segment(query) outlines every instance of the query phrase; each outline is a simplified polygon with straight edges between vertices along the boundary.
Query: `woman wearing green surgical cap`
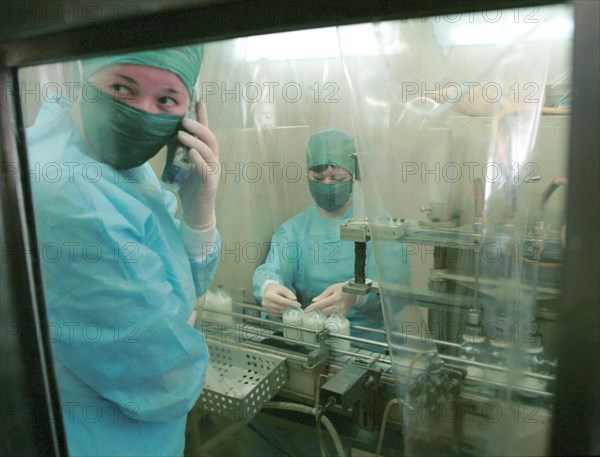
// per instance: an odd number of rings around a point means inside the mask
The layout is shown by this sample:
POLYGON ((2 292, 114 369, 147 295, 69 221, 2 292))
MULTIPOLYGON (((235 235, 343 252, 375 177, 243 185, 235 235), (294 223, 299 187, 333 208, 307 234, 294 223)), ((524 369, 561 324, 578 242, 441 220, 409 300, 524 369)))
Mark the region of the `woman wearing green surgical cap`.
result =
POLYGON ((216 229, 214 208, 218 179, 218 144, 209 128, 204 104, 197 104, 197 121, 184 118, 203 57, 203 46, 185 47, 90 59, 81 63, 83 89, 77 103, 65 98, 52 99, 43 106, 27 135, 30 162, 61 168, 57 179, 43 179, 32 182, 37 233, 40 246, 55 246, 54 252, 40 257, 53 353, 70 455, 183 455, 186 417, 201 392, 209 355, 202 334, 194 328, 196 297, 203 295, 212 281, 218 261, 219 236, 216 229), (189 149, 194 169, 180 188, 181 220, 174 218, 177 202, 175 195, 164 190, 147 162, 174 136, 189 149))
MULTIPOLYGON (((347 316, 351 324, 379 329, 383 328, 383 318, 380 304, 375 294, 360 298, 342 291, 343 284, 354 277, 354 242, 340 240, 340 225, 352 217, 352 180, 356 169, 353 155, 356 151, 354 139, 347 133, 336 129, 328 129, 316 133, 309 139, 306 152, 309 188, 315 203, 283 223, 272 237, 270 250, 265 263, 256 269, 253 278, 254 294, 267 315, 278 318, 288 307, 301 307, 308 311, 319 309, 326 315, 332 314, 337 308, 347 316)), ((376 269, 371 244, 368 242, 366 274, 372 279, 376 279, 376 269)), ((352 329, 351 334, 358 337, 383 340, 382 335, 352 329)), ((408 283, 410 272, 409 263, 402 262, 408 283)), ((397 258, 407 259, 399 251, 397 258)), ((376 350, 370 344, 367 349, 376 350)))

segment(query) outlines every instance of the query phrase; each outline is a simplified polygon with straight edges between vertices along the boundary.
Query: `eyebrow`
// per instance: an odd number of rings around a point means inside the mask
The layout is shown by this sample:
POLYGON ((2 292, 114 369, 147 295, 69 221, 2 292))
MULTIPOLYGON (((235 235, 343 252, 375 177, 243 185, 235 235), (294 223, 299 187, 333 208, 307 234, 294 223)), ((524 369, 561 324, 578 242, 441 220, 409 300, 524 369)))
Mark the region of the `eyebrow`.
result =
POLYGON ((137 84, 137 82, 135 79, 125 75, 117 73, 114 74, 114 75, 126 80, 127 81, 131 83, 133 83, 137 84))
MULTIPOLYGON (((130 83, 137 85, 137 81, 135 79, 123 74, 117 73, 114 74, 114 75, 123 79, 130 83)), ((183 93, 171 87, 169 87, 165 89, 166 92, 174 94, 179 94, 183 93)))

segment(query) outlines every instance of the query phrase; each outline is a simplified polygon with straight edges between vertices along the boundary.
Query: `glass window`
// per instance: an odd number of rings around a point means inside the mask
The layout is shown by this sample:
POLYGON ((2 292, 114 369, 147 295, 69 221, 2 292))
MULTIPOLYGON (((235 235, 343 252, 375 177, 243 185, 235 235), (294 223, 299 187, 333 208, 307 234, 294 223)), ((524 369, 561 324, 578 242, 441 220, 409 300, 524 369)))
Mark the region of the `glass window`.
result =
MULTIPOLYGON (((182 452, 184 420, 204 385, 203 408, 232 382, 207 357, 240 343, 296 360, 312 361, 320 329, 334 367, 358 360, 379 367, 391 389, 381 389, 390 423, 401 424, 403 438, 397 444, 407 455, 446 454, 547 454, 558 347, 557 308, 566 230, 567 146, 571 93, 572 8, 553 6, 363 24, 250 37, 24 68, 19 73, 44 291, 65 423, 71 451, 147 452, 159 443, 164 454, 182 452), (141 442, 130 438, 137 432, 147 435, 141 442)), ((285 397, 314 399, 312 371, 289 367, 285 397)), ((380 422, 382 411, 366 405, 368 418, 380 422)))

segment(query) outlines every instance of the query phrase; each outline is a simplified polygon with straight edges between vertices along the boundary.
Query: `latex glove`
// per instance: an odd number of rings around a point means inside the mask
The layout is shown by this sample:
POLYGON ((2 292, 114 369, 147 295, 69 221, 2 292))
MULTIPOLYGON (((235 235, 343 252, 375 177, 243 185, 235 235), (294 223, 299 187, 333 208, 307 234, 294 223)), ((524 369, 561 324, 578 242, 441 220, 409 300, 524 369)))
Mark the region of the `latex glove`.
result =
POLYGON ((262 299, 262 310, 272 317, 281 317, 283 313, 287 308, 292 307, 298 308, 302 306, 297 300, 297 298, 289 288, 277 283, 270 283, 264 288, 262 299))
POLYGON ((319 309, 326 315, 331 315, 338 306, 340 308, 340 312, 346 315, 349 310, 357 303, 357 296, 343 292, 342 289, 344 282, 334 284, 328 287, 319 295, 313 298, 312 303, 304 310, 307 312, 313 311, 319 309))
POLYGON ((188 319, 187 323, 192 327, 196 326, 195 325, 196 320, 197 316, 197 311, 194 310, 188 319))
POLYGON ((202 100, 196 106, 198 121, 185 118, 181 123, 190 133, 182 130, 178 131, 178 140, 184 145, 190 148, 189 157, 194 165, 194 169, 188 178, 182 184, 179 191, 179 195, 183 211, 183 218, 186 224, 196 230, 207 230, 215 227, 215 202, 220 174, 219 153, 218 144, 216 138, 209 128, 206 107, 202 100))

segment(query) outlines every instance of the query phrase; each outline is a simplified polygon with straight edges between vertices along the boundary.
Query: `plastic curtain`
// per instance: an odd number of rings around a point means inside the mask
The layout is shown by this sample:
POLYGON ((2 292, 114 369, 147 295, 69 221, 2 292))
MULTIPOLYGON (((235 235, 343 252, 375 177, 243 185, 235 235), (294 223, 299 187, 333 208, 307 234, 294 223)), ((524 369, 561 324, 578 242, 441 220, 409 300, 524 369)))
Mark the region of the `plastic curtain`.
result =
POLYGON ((360 144, 359 160, 373 242, 393 364, 401 398, 406 455, 459 455, 466 443, 456 424, 470 420, 477 424, 478 454, 503 455, 545 452, 545 448, 528 447, 540 431, 539 424, 523 424, 510 408, 519 403, 550 406, 551 377, 557 352, 543 350, 552 346, 551 330, 540 315, 551 308, 557 296, 561 246, 560 231, 564 229, 560 206, 555 206, 552 223, 545 209, 553 192, 564 185, 566 145, 564 136, 556 143, 553 114, 569 114, 563 103, 569 92, 551 101, 550 93, 565 74, 557 70, 557 39, 540 39, 540 31, 559 24, 567 8, 540 9, 538 22, 525 24, 514 21, 515 11, 496 12, 495 21, 453 17, 375 24, 362 37, 377 44, 377 56, 368 62, 350 57, 349 41, 355 30, 341 27, 338 34, 345 76, 354 93, 352 119, 360 144), (413 271, 412 282, 407 287, 402 261, 388 259, 392 243, 403 243, 413 271), (465 376, 462 391, 490 394, 491 402, 459 403, 457 380, 465 376), (473 44, 478 37, 500 36, 494 44, 473 44), (543 344, 539 328, 547 325, 543 344), (404 233, 403 237, 389 236, 392 231, 404 233), (460 38, 471 37, 472 42, 462 43, 460 38))

